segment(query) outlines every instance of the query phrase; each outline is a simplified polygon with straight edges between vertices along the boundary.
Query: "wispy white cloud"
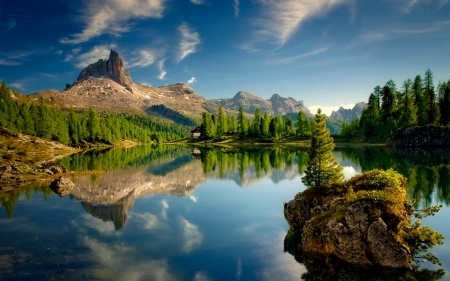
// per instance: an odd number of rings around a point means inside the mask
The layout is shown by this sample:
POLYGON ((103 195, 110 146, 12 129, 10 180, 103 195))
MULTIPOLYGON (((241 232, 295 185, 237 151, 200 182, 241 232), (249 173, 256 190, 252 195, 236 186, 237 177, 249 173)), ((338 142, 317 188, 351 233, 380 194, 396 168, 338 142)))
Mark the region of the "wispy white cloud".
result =
POLYGON ((59 78, 55 75, 46 73, 40 73, 38 74, 49 78, 55 79, 59 78))
POLYGON ((23 83, 15 82, 14 83, 10 83, 8 84, 9 88, 14 89, 21 91, 25 91, 26 89, 25 85, 23 83))
POLYGON ((239 0, 234 0, 234 4, 233 5, 235 13, 235 17, 239 17, 240 7, 239 8, 240 4, 239 0))
POLYGON ((267 62, 270 64, 286 64, 291 63, 297 60, 308 57, 320 54, 325 52, 329 50, 329 47, 324 47, 309 52, 294 56, 284 58, 276 59, 274 59, 267 62))
POLYGON ((196 32, 185 23, 183 23, 179 26, 178 30, 180 34, 181 37, 179 47, 177 59, 177 62, 179 62, 184 59, 184 58, 190 54, 194 53, 197 51, 197 47, 201 42, 200 37, 198 32, 196 32))
POLYGON ((158 79, 163 80, 164 80, 165 76, 167 73, 164 69, 164 67, 165 59, 163 59, 158 62, 158 67, 160 74, 159 72, 158 79))
POLYGON ((189 199, 196 203, 197 202, 197 198, 194 196, 189 196, 189 199))
POLYGON ((110 50, 115 48, 115 47, 114 43, 110 45, 101 45, 95 46, 89 51, 85 53, 81 54, 76 57, 77 62, 75 63, 76 67, 83 68, 91 64, 96 62, 100 59, 105 59, 109 58, 110 50))
POLYGON ((198 81, 197 80, 195 77, 191 77, 187 82, 187 84, 192 84, 198 81))
POLYGON ((323 14, 338 5, 344 3, 350 3, 352 0, 287 0, 283 1, 275 0, 260 0, 262 7, 262 17, 253 21, 253 23, 257 28, 251 43, 244 44, 244 49, 250 50, 254 49, 256 44, 263 43, 273 44, 277 46, 283 46, 292 36, 299 27, 306 19, 323 14))
POLYGON ((441 31, 446 30, 450 27, 450 20, 446 21, 443 21, 424 23, 404 25, 402 26, 391 26, 388 28, 381 26, 379 29, 366 31, 359 36, 358 36, 356 40, 350 44, 350 46, 362 44, 366 44, 375 42, 380 41, 389 40, 393 40, 398 39, 404 36, 420 35, 427 34, 436 33, 441 31))
POLYGON ((164 5, 166 0, 86 0, 85 3, 86 7, 83 9, 83 13, 80 20, 85 23, 85 29, 80 33, 74 34, 68 37, 62 38, 59 42, 67 44, 78 44, 89 40, 105 33, 109 33, 114 35, 118 35, 129 30, 128 20, 132 19, 161 18, 164 11, 164 5))
POLYGON ((167 211, 169 207, 169 204, 164 200, 161 201, 162 207, 161 217, 164 219, 167 219, 167 211))
POLYGON ((7 32, 11 31, 11 29, 13 29, 17 24, 16 20, 13 19, 9 21, 8 24, 7 32))
POLYGON ((351 109, 356 105, 352 103, 349 104, 345 105, 329 106, 324 106, 318 105, 312 106, 308 106, 308 108, 312 114, 316 114, 319 107, 322 111, 322 114, 329 116, 331 115, 332 111, 336 111, 339 110, 340 107, 342 107, 346 109, 351 109))
POLYGON ((191 223, 186 219, 185 218, 181 218, 181 227, 183 232, 182 232, 184 240, 184 244, 182 248, 183 251, 189 253, 202 244, 203 240, 203 234, 202 234, 197 226, 191 223))
POLYGON ((143 212, 145 213, 139 213, 133 214, 132 218, 137 221, 141 228, 148 230, 157 228, 159 223, 158 218, 154 214, 143 212))
POLYGON ((201 0, 190 0, 191 3, 199 5, 205 4, 205 1, 201 0))
POLYGON ((414 9, 419 7, 421 3, 425 4, 433 4, 437 5, 439 9, 443 7, 449 0, 391 0, 389 1, 397 2, 398 6, 402 12, 407 14, 411 12, 414 9))
POLYGON ((77 47, 77 48, 72 49, 70 53, 66 54, 66 57, 65 55, 64 61, 67 62, 72 60, 74 56, 81 52, 82 48, 81 47, 77 47))
POLYGON ((155 61, 159 56, 158 52, 153 50, 141 50, 134 54, 133 60, 131 62, 128 67, 130 68, 135 67, 145 67, 153 64, 155 61))
POLYGON ((15 66, 23 64, 24 60, 25 62, 29 56, 35 52, 27 51, 13 51, 11 52, 0 52, 0 65, 9 66, 15 66))

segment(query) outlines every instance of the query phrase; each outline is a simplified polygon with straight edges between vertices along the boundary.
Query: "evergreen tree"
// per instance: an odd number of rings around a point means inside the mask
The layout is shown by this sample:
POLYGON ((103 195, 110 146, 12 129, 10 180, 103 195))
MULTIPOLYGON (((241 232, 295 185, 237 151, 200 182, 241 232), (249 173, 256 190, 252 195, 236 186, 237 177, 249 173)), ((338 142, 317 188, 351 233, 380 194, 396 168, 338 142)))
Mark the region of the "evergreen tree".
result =
POLYGON ((255 111, 254 118, 253 122, 251 126, 251 134, 255 136, 259 136, 261 133, 261 122, 262 115, 261 117, 261 112, 260 108, 256 108, 255 111))
POLYGON ((422 79, 420 75, 417 75, 414 80, 413 85, 414 106, 416 107, 417 119, 418 126, 419 125, 425 125, 427 121, 426 120, 426 113, 424 103, 423 90, 423 86, 422 79))
POLYGON ((383 88, 381 92, 382 99, 381 114, 381 120, 383 124, 387 121, 388 118, 394 118, 394 114, 396 110, 396 91, 395 82, 391 80, 389 80, 383 88))
POLYGON ((236 118, 237 117, 233 116, 231 118, 230 132, 235 133, 237 133, 237 129, 238 127, 237 123, 236 118))
POLYGON ((221 138, 225 132, 226 122, 224 111, 222 107, 223 106, 219 106, 218 112, 219 112, 218 120, 217 125, 216 136, 217 138, 221 138))
POLYGON ((306 116, 305 115, 302 111, 299 111, 295 127, 296 127, 296 133, 298 136, 302 136, 305 135, 306 131, 306 128, 305 128, 307 125, 305 121, 307 120, 306 116))
POLYGON ((293 124, 292 119, 290 115, 286 115, 284 129, 286 135, 288 136, 293 135, 294 131, 293 128, 293 124))
POLYGON ((215 127, 211 114, 210 114, 207 112, 203 112, 202 115, 201 134, 202 137, 205 138, 210 138, 214 137, 215 133, 215 127))
POLYGON ((376 104, 376 105, 379 111, 381 107, 381 92, 382 88, 378 85, 374 88, 374 90, 373 94, 375 98, 377 103, 376 104))
POLYGON ((344 180, 343 169, 337 162, 332 154, 334 147, 333 139, 330 135, 329 131, 326 127, 326 117, 322 115, 321 109, 319 108, 313 123, 311 144, 308 150, 308 165, 305 171, 305 175, 302 179, 302 182, 309 187, 317 187, 334 183, 342 182, 344 180))
POLYGON ((439 108, 437 104, 436 103, 436 96, 434 87, 433 82, 433 75, 430 69, 428 69, 425 74, 424 81, 423 80, 424 90, 423 88, 424 92, 425 101, 424 106, 425 104, 426 120, 427 124, 435 124, 438 122, 439 118, 439 108))
MULTIPOLYGON (((87 131, 89 136, 88 137, 90 141, 98 140, 100 136, 100 127, 99 118, 97 114, 93 108, 91 107, 89 111, 89 113, 87 123, 87 131)), ((127 139, 129 139, 128 136, 127 139)))
POLYGON ((446 126, 446 125, 450 124, 450 79, 449 82, 443 84, 445 87, 443 93, 439 102, 440 112, 440 120, 441 124, 446 126))
POLYGON ((248 125, 242 105, 241 107, 240 105, 239 109, 237 121, 238 125, 238 133, 243 134, 245 134, 248 130, 248 125))
POLYGON ((400 127, 407 127, 416 124, 416 110, 413 103, 413 94, 412 87, 413 83, 410 78, 403 82, 403 91, 400 96, 400 108, 401 112, 400 119, 400 127))
POLYGON ((377 97, 372 93, 369 98, 367 107, 363 110, 362 115, 360 121, 360 127, 362 127, 364 131, 364 135, 369 138, 373 136, 377 133, 378 129, 379 112, 378 101, 377 97))
POLYGON ((261 129, 261 133, 262 133, 264 137, 268 137, 269 135, 269 127, 271 118, 270 117, 266 111, 262 119, 261 129))

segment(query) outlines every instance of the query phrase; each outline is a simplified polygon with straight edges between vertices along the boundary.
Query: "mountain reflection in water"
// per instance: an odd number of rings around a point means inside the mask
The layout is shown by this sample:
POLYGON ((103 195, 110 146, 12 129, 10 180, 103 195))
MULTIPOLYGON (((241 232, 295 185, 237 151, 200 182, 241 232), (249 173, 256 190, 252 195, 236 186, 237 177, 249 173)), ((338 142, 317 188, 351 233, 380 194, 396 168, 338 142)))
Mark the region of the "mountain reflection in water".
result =
MULTIPOLYGON (((291 251, 292 255, 283 252, 283 243, 288 227, 283 216, 283 201, 288 201, 305 188, 300 179, 306 167, 307 155, 305 149, 285 149, 270 147, 246 150, 226 149, 201 149, 197 151, 179 147, 161 146, 157 147, 144 146, 123 150, 112 150, 105 153, 89 153, 74 155, 62 161, 69 170, 82 172, 93 170, 92 174, 82 173, 73 180, 76 185, 69 196, 60 199, 48 187, 36 185, 26 190, 0 195, 0 203, 6 211, 0 217, 0 280, 26 279, 63 279, 70 280, 91 279, 122 280, 132 278, 138 280, 297 280, 310 280, 361 280, 369 271, 359 271, 335 262, 321 263, 291 251)), ((386 151, 384 147, 354 148, 333 151, 349 178, 356 173, 378 168, 383 169, 393 168, 408 178, 408 197, 422 200, 422 205, 441 203, 448 207, 450 201, 448 151, 386 151)), ((450 231, 444 222, 450 214, 450 208, 445 207, 434 217, 425 219, 424 223, 449 237, 450 231)), ((446 272, 450 271, 450 255, 445 244, 432 250, 440 259, 446 272)), ((371 271, 371 280, 385 280, 386 275, 371 271)), ((442 272, 426 271, 427 278, 439 278, 442 272)), ((427 265, 431 269, 441 268, 427 265)))

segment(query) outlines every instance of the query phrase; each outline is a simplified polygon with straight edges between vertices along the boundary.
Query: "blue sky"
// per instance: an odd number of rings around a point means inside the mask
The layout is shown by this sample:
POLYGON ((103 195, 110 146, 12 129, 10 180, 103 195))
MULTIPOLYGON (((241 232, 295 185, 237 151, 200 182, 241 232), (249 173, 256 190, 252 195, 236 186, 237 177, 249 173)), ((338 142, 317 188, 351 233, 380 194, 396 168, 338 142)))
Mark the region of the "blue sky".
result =
POLYGON ((239 91, 247 91, 267 99, 274 93, 304 101, 306 106, 329 107, 352 104, 367 100, 374 87, 393 79, 400 89, 403 81, 418 74, 423 75, 429 67, 433 72, 435 85, 441 80, 450 80, 450 1, 444 0, 186 0, 1 0, 0 5, 0 80, 6 81, 10 87, 27 94, 46 89, 63 89, 66 83, 73 83, 83 67, 101 58, 107 59, 110 49, 118 50, 125 62, 125 68, 130 70, 133 82, 144 83, 155 87, 182 82, 187 83, 207 99, 232 97, 239 91))

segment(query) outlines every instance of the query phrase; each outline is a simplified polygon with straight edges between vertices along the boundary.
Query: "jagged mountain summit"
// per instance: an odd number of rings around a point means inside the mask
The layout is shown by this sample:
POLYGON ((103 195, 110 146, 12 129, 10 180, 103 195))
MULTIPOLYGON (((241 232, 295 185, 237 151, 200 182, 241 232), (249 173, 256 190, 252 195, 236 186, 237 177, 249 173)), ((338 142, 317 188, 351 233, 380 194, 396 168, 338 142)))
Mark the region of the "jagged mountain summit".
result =
POLYGON ((239 91, 233 98, 229 99, 218 99, 208 100, 206 103, 210 106, 221 106, 225 109, 234 110, 238 110, 241 105, 245 113, 254 114, 256 108, 260 108, 262 112, 267 112, 271 115, 283 115, 289 113, 297 113, 302 110, 307 116, 312 116, 309 110, 303 103, 303 101, 297 101, 290 97, 286 98, 282 97, 277 94, 272 95, 272 96, 269 100, 265 100, 253 94, 243 91, 239 91))
POLYGON ((129 71, 124 71, 124 64, 122 59, 117 51, 111 49, 110 55, 108 60, 99 59, 96 63, 91 64, 82 70, 78 77, 77 81, 85 80, 91 78, 103 78, 107 77, 111 79, 124 87, 131 92, 133 92, 132 87, 132 82, 131 77, 129 71))
POLYGON ((353 120, 361 117, 363 109, 367 106, 365 102, 360 102, 355 105, 352 109, 346 109, 341 106, 338 110, 339 111, 333 111, 330 116, 332 118, 340 120, 343 120, 348 123, 352 122, 353 120))

